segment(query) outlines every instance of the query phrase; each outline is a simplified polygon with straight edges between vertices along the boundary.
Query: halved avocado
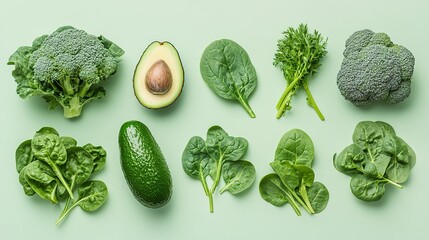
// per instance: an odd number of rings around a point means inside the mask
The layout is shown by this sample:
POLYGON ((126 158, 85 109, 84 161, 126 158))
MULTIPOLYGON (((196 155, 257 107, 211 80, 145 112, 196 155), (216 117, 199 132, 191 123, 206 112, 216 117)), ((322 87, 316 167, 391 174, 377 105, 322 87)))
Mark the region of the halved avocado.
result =
POLYGON ((135 69, 133 80, 134 93, 139 102, 144 106, 148 108, 155 109, 166 107, 173 103, 180 96, 184 83, 184 72, 181 60, 179 54, 174 46, 169 42, 163 41, 165 42, 154 41, 144 51, 135 69))

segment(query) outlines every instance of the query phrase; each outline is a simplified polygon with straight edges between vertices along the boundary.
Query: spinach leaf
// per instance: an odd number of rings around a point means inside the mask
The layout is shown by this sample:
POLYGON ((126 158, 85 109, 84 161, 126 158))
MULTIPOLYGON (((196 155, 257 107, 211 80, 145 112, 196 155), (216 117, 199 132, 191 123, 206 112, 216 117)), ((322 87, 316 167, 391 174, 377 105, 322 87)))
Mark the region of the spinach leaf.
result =
POLYGON ((338 157, 334 156, 334 165, 337 170, 348 175, 352 176, 350 184, 353 194, 358 198, 365 201, 376 201, 382 198, 385 191, 385 184, 388 183, 402 189, 402 184, 408 179, 412 168, 416 162, 416 155, 412 148, 402 139, 396 135, 396 132, 390 124, 380 121, 375 122, 367 121, 362 121, 356 125, 352 138, 354 143, 343 150, 338 157))
POLYGON ((207 133, 206 144, 207 151, 210 157, 220 162, 231 161, 235 161, 240 159, 244 154, 247 150, 248 146, 248 143, 246 139, 239 137, 233 137, 228 135, 220 126, 214 126, 209 129, 207 133))
POLYGON ((319 213, 325 209, 329 200, 329 192, 325 185, 319 182, 314 182, 311 187, 307 188, 308 196, 309 200, 313 209, 314 209, 314 213, 319 213))
POLYGON ((42 198, 50 201, 55 204, 59 203, 58 202, 57 197, 58 180, 55 174, 48 165, 41 161, 37 160, 30 163, 23 168, 20 174, 20 179, 22 185, 24 186, 24 191, 27 193, 25 189, 29 187, 42 198))
POLYGON ((373 145, 373 144, 384 136, 384 133, 381 127, 381 123, 377 123, 369 121, 362 121, 357 124, 353 133, 353 134, 352 138, 354 143, 355 143, 361 147, 365 150, 367 150, 369 146, 373 145))
POLYGON ((226 161, 222 169, 222 175, 225 182, 225 186, 220 190, 220 193, 223 193, 224 191, 228 191, 233 194, 237 194, 245 190, 250 187, 253 183, 256 177, 256 173, 255 168, 251 162, 242 160, 235 161, 226 161))
POLYGON ((255 115, 248 103, 248 99, 250 95, 256 87, 257 82, 257 78, 255 69, 251 62, 247 53, 240 45, 233 41, 228 39, 223 39, 212 42, 205 50, 202 55, 200 63, 200 71, 203 79, 212 91, 220 97, 226 99, 239 101, 248 114, 254 119, 255 115))
POLYGON ((187 175, 193 178, 198 179, 204 178, 208 176, 212 176, 216 168, 214 160, 211 159, 207 152, 205 148, 205 142, 200 136, 195 136, 191 138, 186 146, 184 151, 182 155, 182 166, 184 170, 187 175))
POLYGON ((353 175, 360 172, 358 169, 359 169, 362 162, 366 161, 367 156, 364 152, 361 147, 354 143, 344 148, 338 156, 334 156, 334 165, 337 170, 344 173, 348 175, 353 175))
POLYGON ((46 128, 41 131, 37 132, 31 142, 32 144, 32 151, 35 158, 44 162, 48 164, 52 169, 52 170, 67 190, 67 191, 73 200, 73 193, 71 188, 64 178, 60 170, 59 166, 65 163, 67 159, 67 153, 66 149, 60 140, 57 134, 49 133, 44 133, 46 128))
POLYGON ((314 156, 314 146, 312 141, 310 137, 303 131, 299 129, 292 129, 284 134, 280 140, 275 153, 275 161, 288 161, 294 164, 307 165, 305 166, 311 167, 314 156))
POLYGON ((22 169, 34 160, 31 147, 31 139, 30 139, 21 143, 16 150, 15 155, 16 165, 16 169, 18 173, 20 173, 22 169))
POLYGON ((73 138, 65 136, 60 136, 59 139, 59 141, 63 144, 66 149, 73 148, 71 147, 76 147, 77 145, 77 141, 73 138))
MULTIPOLYGON (((270 174, 264 177, 260 184, 260 193, 263 199, 273 204, 281 203, 286 201, 290 203, 298 216, 300 215, 299 206, 301 206, 310 214, 318 213, 325 208, 329 198, 328 191, 324 185, 320 183, 314 185, 315 173, 311 167, 314 156, 314 147, 311 138, 303 131, 299 129, 292 129, 284 134, 280 140, 276 150, 275 159, 270 164, 275 173, 270 174)), ((341 160, 348 159, 344 157, 346 154, 341 155, 341 160)), ((340 161, 339 166, 344 165, 340 161)))
POLYGON ((270 165, 279 177, 286 188, 289 194, 293 196, 295 200, 305 208, 308 213, 313 214, 314 212, 308 198, 308 195, 306 189, 307 186, 311 186, 314 181, 314 173, 312 169, 306 166, 302 165, 296 165, 286 161, 281 162, 277 161, 273 161, 270 165))
POLYGON ((376 201, 380 199, 381 199, 384 194, 386 181, 375 178, 373 178, 367 175, 360 174, 356 174, 351 178, 350 185, 351 190, 354 195, 359 199, 366 201, 376 201))
POLYGON ((288 191, 277 174, 271 173, 262 178, 259 185, 259 191, 262 198, 269 203, 275 206, 281 206, 289 202, 292 207, 297 215, 300 216, 301 214, 298 204, 295 201, 293 197, 288 191))
POLYGON ((65 179, 69 180, 71 189, 74 189, 74 187, 83 183, 89 178, 93 171, 94 165, 91 154, 86 151, 83 147, 74 147, 67 150, 67 154, 68 158, 66 163, 62 167, 61 171, 63 172, 65 179))
POLYGON ((97 209, 105 200, 107 196, 107 189, 104 183, 100 181, 88 181, 91 175, 102 168, 105 164, 106 158, 106 152, 102 147, 87 144, 83 147, 77 146, 77 141, 71 137, 63 136, 59 136, 58 132, 53 128, 49 127, 43 127, 35 133, 33 139, 26 140, 19 145, 15 153, 16 168, 19 174, 19 181, 23 188, 25 194, 29 196, 37 194, 40 198, 48 200, 52 203, 57 204, 64 200, 66 201, 63 211, 58 222, 65 217, 72 208, 79 205, 84 211, 92 211, 97 209), (73 192, 76 188, 79 195, 79 200, 74 199, 73 192))
POLYGON ((248 146, 247 140, 243 138, 230 136, 220 126, 213 126, 207 130, 206 140, 198 136, 191 137, 182 154, 182 166, 186 174, 191 177, 198 180, 202 183, 204 191, 209 199, 209 206, 210 212, 213 212, 213 196, 220 181, 222 174, 225 181, 225 186, 220 190, 220 194, 226 191, 236 194, 249 188, 252 184, 255 178, 255 170, 253 165, 249 162, 240 159, 244 156, 248 146), (209 189, 207 182, 208 175, 212 178, 213 182, 209 189))
POLYGON ((93 172, 97 172, 103 168, 104 168, 106 160, 107 154, 104 148, 100 146, 95 146, 89 143, 83 146, 83 148, 89 153, 92 155, 93 165, 94 163, 93 172))
POLYGON ((81 185, 78 189, 78 194, 79 198, 70 206, 66 205, 64 210, 56 222, 56 224, 60 223, 70 212, 74 208, 79 205, 81 209, 88 212, 91 212, 96 210, 103 205, 107 198, 108 194, 107 187, 104 182, 97 180, 92 181, 88 181, 81 185))

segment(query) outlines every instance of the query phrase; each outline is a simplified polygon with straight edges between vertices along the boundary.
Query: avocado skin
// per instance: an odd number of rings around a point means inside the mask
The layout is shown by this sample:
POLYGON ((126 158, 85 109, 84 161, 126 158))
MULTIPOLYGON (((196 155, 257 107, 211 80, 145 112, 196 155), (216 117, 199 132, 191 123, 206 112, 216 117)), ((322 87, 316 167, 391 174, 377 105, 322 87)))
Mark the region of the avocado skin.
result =
POLYGON ((160 208, 168 203, 172 195, 172 178, 168 166, 159 146, 153 137, 147 126, 140 122, 135 120, 124 123, 121 127, 119 133, 120 160, 123 173, 129 187, 135 198, 143 205, 150 208, 160 208))

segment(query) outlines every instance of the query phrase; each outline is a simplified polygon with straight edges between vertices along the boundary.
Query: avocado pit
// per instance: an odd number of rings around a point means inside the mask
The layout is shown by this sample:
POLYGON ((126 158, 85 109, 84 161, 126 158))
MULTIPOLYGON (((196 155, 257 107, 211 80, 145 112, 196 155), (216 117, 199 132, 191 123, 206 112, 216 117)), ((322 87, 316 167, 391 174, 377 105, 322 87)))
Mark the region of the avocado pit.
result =
POLYGON ((153 64, 148 71, 145 78, 145 82, 147 90, 151 93, 157 95, 162 95, 168 92, 170 89, 172 85, 172 74, 170 69, 168 65, 163 60, 159 60, 153 64))
POLYGON ((154 41, 146 48, 135 68, 133 79, 133 87, 135 96, 141 105, 150 109, 157 109, 169 106, 180 96, 184 83, 184 72, 181 60, 179 54, 174 46, 170 42, 164 41, 162 42, 154 41))

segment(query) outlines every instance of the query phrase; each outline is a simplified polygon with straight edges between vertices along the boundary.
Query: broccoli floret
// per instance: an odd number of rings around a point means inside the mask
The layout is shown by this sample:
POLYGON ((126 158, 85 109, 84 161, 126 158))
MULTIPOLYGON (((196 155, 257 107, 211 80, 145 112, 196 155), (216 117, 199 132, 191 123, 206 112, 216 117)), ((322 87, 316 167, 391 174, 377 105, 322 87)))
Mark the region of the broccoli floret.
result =
POLYGON ((83 105, 92 100, 105 96, 105 90, 101 85, 102 81, 106 79, 111 75, 115 73, 118 67, 119 57, 123 55, 124 51, 116 45, 102 36, 98 37, 89 34, 82 30, 69 26, 65 26, 58 29, 49 35, 44 35, 35 39, 31 47, 20 47, 10 58, 8 64, 15 65, 15 69, 12 74, 17 82, 17 93, 23 98, 28 98, 35 95, 40 95, 46 100, 51 108, 59 105, 63 107, 65 117, 70 118, 80 116, 83 105))
POLYGON ((353 33, 346 41, 344 53, 344 59, 337 77, 337 84, 340 91, 343 96, 357 106, 361 107, 369 105, 375 102, 397 103, 402 101, 410 95, 411 89, 411 79, 414 67, 414 57, 408 49, 402 46, 394 44, 386 33, 375 33, 370 30, 366 29, 353 33))

